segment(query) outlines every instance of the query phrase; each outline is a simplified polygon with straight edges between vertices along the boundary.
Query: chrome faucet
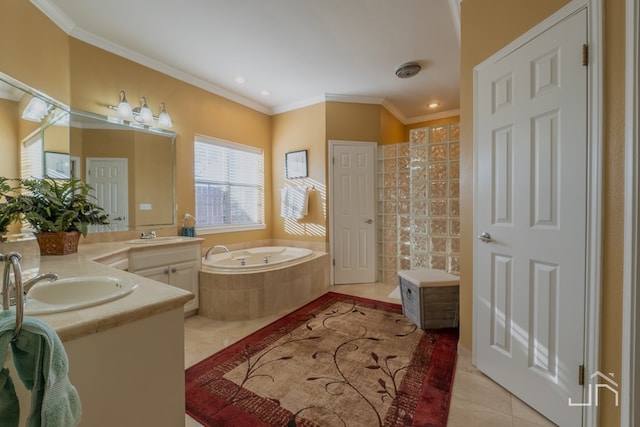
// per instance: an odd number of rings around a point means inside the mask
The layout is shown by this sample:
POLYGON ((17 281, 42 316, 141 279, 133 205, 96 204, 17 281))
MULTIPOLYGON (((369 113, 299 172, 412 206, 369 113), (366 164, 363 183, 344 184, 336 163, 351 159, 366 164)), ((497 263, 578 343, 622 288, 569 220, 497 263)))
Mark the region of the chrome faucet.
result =
POLYGON ((267 255, 266 257, 265 255, 263 259, 264 263, 264 264, 268 264, 269 262, 269 258, 270 260, 271 255, 267 255))
POLYGON ((23 287, 23 294, 27 295, 31 288, 37 283, 43 280, 55 281, 59 279, 58 274, 50 272, 46 272, 48 273, 43 273, 35 277, 24 282, 23 287))
POLYGON ((140 239, 153 239, 157 237, 155 231, 151 231, 147 233, 141 233, 140 239))
POLYGON ((208 260, 208 258, 211 252, 216 249, 223 249, 225 252, 230 253, 229 249, 226 246, 222 245, 214 245, 207 250, 205 254, 205 260, 208 260))
MULTIPOLYGON (((2 290, 2 302, 3 310, 8 310, 10 306, 18 304, 20 305, 18 313, 21 320, 22 318, 22 305, 24 301, 22 286, 22 271, 20 263, 21 254, 15 252, 11 252, 5 255, 0 254, 0 261, 4 262, 4 270, 2 290), (11 284, 13 284, 14 290, 14 296, 11 295, 11 284), (14 279, 12 283, 11 279, 11 270, 13 269, 14 279)), ((19 330, 18 324, 15 331, 19 330)))

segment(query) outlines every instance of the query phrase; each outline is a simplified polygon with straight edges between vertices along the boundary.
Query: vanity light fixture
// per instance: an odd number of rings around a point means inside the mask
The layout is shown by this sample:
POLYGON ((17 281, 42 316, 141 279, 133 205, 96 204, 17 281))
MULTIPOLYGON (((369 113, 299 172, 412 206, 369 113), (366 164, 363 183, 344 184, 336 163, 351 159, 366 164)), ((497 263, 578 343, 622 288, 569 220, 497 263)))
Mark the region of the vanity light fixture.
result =
POLYGON ((158 120, 158 126, 165 128, 173 127, 171 118, 167 112, 163 101, 160 105, 160 113, 158 117, 155 117, 147 104, 146 97, 140 97, 140 107, 132 108, 128 101, 124 90, 121 90, 119 95, 120 101, 117 107, 109 105, 109 108, 117 111, 119 117, 125 120, 131 120, 146 125, 152 125, 154 119, 158 120))
POLYGON ((48 114, 49 110, 49 105, 45 101, 41 99, 33 96, 23 111, 22 115, 22 119, 23 119, 35 122, 41 122, 46 115, 48 114))

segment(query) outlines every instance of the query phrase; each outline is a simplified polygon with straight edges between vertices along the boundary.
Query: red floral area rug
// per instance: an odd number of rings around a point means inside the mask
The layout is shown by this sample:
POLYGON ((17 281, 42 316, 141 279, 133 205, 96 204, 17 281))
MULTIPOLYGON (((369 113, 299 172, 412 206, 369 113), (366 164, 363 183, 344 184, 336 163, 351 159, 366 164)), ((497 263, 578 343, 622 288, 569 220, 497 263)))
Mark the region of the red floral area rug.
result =
POLYGON ((403 315, 399 305, 330 292, 186 370, 186 412, 203 425, 244 427, 271 426, 371 427, 376 426, 446 426, 457 353, 458 329, 421 330, 403 315))

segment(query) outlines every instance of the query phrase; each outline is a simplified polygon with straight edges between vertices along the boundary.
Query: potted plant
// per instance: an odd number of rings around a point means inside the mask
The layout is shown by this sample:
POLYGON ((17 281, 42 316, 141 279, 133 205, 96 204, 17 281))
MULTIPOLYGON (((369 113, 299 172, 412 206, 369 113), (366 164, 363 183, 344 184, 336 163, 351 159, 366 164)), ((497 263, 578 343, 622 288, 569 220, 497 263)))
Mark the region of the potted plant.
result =
POLYGON ((11 180, 5 177, 0 177, 0 236, 4 236, 8 231, 8 227, 19 219, 19 209, 15 201, 16 189, 9 184, 11 180))
POLYGON ((94 202, 95 198, 90 194, 91 186, 78 179, 68 179, 33 178, 21 180, 22 194, 16 198, 16 203, 25 221, 33 228, 42 255, 60 255, 77 252, 77 247, 80 235, 86 236, 90 225, 109 224, 109 219, 105 211, 94 202))

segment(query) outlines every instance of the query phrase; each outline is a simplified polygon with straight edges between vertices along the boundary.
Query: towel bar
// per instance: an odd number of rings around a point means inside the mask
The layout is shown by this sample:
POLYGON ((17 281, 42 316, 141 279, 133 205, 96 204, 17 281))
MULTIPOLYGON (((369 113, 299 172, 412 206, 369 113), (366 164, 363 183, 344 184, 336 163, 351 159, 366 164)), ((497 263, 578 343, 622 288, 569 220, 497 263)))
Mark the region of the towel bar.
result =
POLYGON ((10 297, 11 269, 13 269, 14 277, 14 282, 16 305, 16 325, 14 331, 13 340, 16 340, 21 330, 24 316, 24 297, 22 283, 22 272, 20 262, 21 255, 16 252, 11 252, 6 255, 0 254, 0 261, 4 261, 5 265, 4 269, 2 293, 2 302, 3 310, 9 310, 11 303, 10 297))

